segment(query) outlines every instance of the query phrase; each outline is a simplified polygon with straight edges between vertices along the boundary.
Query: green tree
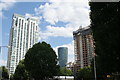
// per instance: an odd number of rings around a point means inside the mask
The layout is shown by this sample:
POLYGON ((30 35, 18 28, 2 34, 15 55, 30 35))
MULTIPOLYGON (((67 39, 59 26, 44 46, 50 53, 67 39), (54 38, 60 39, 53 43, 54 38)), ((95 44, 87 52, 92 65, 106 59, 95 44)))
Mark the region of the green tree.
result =
POLYGON ((24 60, 21 60, 17 66, 15 72, 13 76, 10 77, 12 78, 13 77, 14 80, 27 80, 29 76, 28 72, 25 67, 24 62, 24 60))
POLYGON ((68 76, 72 75, 72 71, 66 68, 67 67, 64 67, 60 68, 60 70, 59 75, 62 76, 68 76))
POLYGON ((91 28, 93 32, 93 35, 95 43, 96 48, 95 49, 95 53, 97 54, 96 59, 97 72, 97 76, 102 76, 102 78, 105 78, 107 74, 110 74, 118 72, 120 73, 120 53, 119 49, 120 41, 120 29, 119 31, 120 23, 120 7, 119 9, 120 4, 116 2, 117 3, 101 3, 91 2, 90 4, 91 14, 90 12, 91 24, 91 28))
POLYGON ((2 79, 9 79, 9 76, 8 71, 5 66, 1 66, 2 71, 1 69, 2 72, 2 79))
POLYGON ((45 42, 40 43, 40 42, 36 44, 31 48, 29 49, 25 56, 25 64, 26 68, 30 73, 35 80, 44 80, 54 76, 58 74, 59 70, 59 66, 57 64, 58 59, 57 58, 55 51, 51 48, 50 44, 48 44, 45 42))
POLYGON ((78 73, 77 75, 77 79, 86 80, 93 80, 93 74, 91 68, 92 67, 83 67, 85 68, 81 68, 78 73))

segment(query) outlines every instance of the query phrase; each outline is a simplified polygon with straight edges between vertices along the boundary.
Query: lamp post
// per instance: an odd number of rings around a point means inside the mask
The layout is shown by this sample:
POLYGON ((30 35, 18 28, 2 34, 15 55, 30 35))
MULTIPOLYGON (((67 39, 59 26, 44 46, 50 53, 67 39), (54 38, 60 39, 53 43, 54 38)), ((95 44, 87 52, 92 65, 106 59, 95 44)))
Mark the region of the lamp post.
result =
POLYGON ((96 54, 94 57, 94 74, 95 80, 97 80, 96 77, 96 64, 95 60, 96 54))
POLYGON ((66 63, 65 65, 65 80, 66 80, 66 63))
POLYGON ((75 61, 73 65, 74 76, 74 80, 76 80, 76 68, 75 70, 76 66, 75 61))

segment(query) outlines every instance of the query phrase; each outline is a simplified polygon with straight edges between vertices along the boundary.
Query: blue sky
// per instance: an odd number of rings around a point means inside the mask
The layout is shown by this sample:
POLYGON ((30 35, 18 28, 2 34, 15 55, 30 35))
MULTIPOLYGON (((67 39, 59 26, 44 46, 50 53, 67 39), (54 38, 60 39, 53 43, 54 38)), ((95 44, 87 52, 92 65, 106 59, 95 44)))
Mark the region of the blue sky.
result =
MULTIPOLYGON (((69 47, 68 48, 68 59, 69 57, 68 62, 72 61, 73 63, 74 59, 74 52, 73 37, 72 35, 73 31, 77 30, 81 25, 84 27, 89 25, 90 24, 89 17, 89 6, 87 0, 82 0, 78 2, 72 2, 75 0, 71 0, 71 2, 63 2, 60 0, 57 1, 59 2, 55 2, 50 0, 52 2, 23 2, 7 3, 3 3, 1 4, 5 6, 3 7, 2 5, 2 11, 0 8, 0 17, 2 21, 2 44, 0 45, 8 45, 9 39, 9 35, 12 22, 12 17, 13 13, 16 13, 22 15, 26 17, 33 17, 39 19, 39 29, 40 27, 39 33, 40 31, 39 41, 45 41, 51 45, 56 52, 57 54, 57 48, 61 46, 69 47)), ((7 52, 7 48, 2 48, 2 54, 0 54, 0 65, 6 65, 8 50, 7 52)), ((0 28, 1 30, 1 26, 0 28)))

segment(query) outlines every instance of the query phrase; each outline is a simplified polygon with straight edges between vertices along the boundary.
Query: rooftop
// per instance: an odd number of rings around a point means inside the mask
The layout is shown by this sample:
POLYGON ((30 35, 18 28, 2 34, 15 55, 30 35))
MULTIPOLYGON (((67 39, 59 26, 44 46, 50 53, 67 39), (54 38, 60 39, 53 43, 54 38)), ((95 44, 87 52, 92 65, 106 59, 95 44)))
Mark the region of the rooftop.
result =
POLYGON ((80 33, 84 33, 82 34, 86 33, 85 34, 90 32, 91 31, 90 26, 84 27, 83 29, 80 25, 80 28, 78 30, 74 31, 73 30, 73 35, 80 33))
POLYGON ((24 18, 27 20, 31 20, 38 21, 38 19, 33 18, 35 17, 30 17, 26 19, 26 17, 22 15, 15 13, 14 12, 13 16, 16 16, 24 18))

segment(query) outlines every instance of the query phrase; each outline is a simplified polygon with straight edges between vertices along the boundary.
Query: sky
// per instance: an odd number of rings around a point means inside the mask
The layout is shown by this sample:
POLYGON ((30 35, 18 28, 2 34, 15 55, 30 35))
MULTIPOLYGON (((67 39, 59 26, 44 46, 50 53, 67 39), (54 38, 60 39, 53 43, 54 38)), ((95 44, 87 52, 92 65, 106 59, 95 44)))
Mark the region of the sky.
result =
MULTIPOLYGON (((73 35, 73 31, 76 31, 80 26, 85 27, 89 25, 90 23, 89 15, 90 11, 90 6, 89 8, 88 0, 56 0, 40 1, 34 2, 31 0, 32 1, 8 0, 1 0, 0 7, 0 45, 5 46, 7 46, 9 41, 10 27, 11 29, 12 21, 12 17, 13 13, 16 13, 25 16, 26 18, 30 17, 37 18, 39 21, 39 40, 40 42, 45 41, 51 45, 52 47, 56 52, 57 55, 57 48, 60 47, 68 47, 68 62, 73 62, 74 60, 74 46, 73 35)), ((2 51, 0 55, 0 66, 3 65, 7 66, 6 65, 7 61, 8 50, 6 47, 2 47, 1 50, 2 51)))

